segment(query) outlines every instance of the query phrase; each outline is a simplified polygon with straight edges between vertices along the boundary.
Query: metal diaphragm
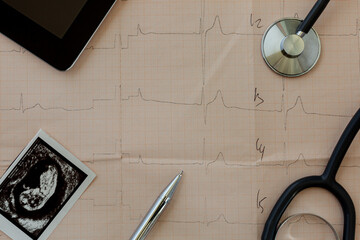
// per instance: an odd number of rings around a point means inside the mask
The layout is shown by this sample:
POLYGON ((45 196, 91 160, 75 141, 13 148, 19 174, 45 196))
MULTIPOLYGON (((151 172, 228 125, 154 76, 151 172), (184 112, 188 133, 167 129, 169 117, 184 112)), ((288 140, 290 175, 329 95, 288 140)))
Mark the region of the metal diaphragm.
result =
POLYGON ((314 29, 312 29, 306 34, 302 36, 297 34, 297 28, 300 24, 302 20, 291 18, 286 18, 277 21, 270 26, 263 35, 261 46, 262 55, 265 61, 270 68, 277 73, 283 76, 290 77, 295 77, 300 76, 310 71, 315 65, 320 57, 321 47, 320 38, 314 29))
POLYGON ((313 214, 307 213, 302 214, 297 214, 290 216, 283 221, 278 228, 277 233, 275 239, 278 240, 340 240, 340 239, 336 231, 332 225, 322 217, 313 214))

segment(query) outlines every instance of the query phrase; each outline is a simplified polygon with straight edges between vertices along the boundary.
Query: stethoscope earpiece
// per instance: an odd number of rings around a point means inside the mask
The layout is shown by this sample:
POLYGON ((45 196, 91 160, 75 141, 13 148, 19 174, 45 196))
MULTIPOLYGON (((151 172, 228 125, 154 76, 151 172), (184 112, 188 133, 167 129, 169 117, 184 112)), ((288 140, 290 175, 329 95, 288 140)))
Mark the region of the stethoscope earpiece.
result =
POLYGON ((306 35, 303 31, 298 31, 299 25, 303 22, 298 19, 290 18, 284 18, 273 23, 266 31, 263 36, 261 47, 262 55, 265 61, 270 68, 277 73, 283 76, 290 77, 295 77, 300 76, 310 71, 315 65, 320 57, 321 47, 320 39, 315 30, 312 27, 306 35))

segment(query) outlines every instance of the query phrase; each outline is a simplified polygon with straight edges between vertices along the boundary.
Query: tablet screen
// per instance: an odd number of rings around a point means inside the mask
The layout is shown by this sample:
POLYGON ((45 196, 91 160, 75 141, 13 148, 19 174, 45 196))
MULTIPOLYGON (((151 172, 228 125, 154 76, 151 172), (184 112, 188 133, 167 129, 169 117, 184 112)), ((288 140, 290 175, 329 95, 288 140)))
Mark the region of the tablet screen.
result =
POLYGON ((87 1, 88 0, 25 0, 1 0, 3 1, 12 7, 53 34, 60 38, 63 38, 65 34, 87 1))

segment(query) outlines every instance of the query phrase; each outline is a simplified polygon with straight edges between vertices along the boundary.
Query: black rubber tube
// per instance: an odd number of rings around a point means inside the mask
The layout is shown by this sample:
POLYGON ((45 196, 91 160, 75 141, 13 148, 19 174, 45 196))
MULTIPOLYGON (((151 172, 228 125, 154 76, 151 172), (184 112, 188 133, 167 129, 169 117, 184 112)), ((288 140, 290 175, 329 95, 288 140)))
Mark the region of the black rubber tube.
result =
POLYGON ((311 176, 300 179, 291 184, 283 193, 278 200, 272 210, 265 224, 261 239, 264 240, 274 240, 276 235, 279 222, 283 214, 290 203, 297 194, 305 189, 315 187, 326 189, 334 195, 341 204, 344 216, 344 223, 343 240, 354 240, 355 236, 355 229, 356 217, 355 208, 350 196, 342 186, 335 181, 336 174, 347 151, 360 128, 360 107, 345 129, 338 142, 329 160, 329 162, 324 172, 321 176, 311 176))
POLYGON ((343 132, 336 146, 335 147, 331 156, 324 172, 323 175, 324 178, 335 179, 336 174, 346 153, 348 150, 352 142, 356 136, 360 128, 360 109, 358 109, 358 110, 353 117, 343 132))
POLYGON ((355 208, 351 198, 344 188, 336 182, 331 180, 326 180, 321 176, 310 176, 298 180, 290 185, 284 192, 278 200, 271 212, 265 224, 262 235, 261 240, 274 240, 277 232, 279 223, 282 216, 288 206, 296 195, 302 191, 306 189, 316 187, 326 189, 336 197, 340 203, 342 207, 344 219, 343 240, 354 240, 355 238, 356 217, 355 208))
POLYGON ((309 13, 299 26, 297 29, 297 32, 301 31, 307 34, 313 26, 322 13, 326 7, 330 0, 318 0, 313 7, 309 13))

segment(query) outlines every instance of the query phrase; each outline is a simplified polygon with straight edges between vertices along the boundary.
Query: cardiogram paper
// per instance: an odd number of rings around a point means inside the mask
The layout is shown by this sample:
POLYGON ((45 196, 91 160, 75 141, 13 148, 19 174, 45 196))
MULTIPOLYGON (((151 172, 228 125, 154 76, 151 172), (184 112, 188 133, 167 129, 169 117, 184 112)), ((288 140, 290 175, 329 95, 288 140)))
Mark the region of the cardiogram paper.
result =
MULTIPOLYGON (((281 17, 303 18, 316 1, 276 0, 129 0, 117 2, 73 69, 67 72, 58 72, 4 36, 0 36, 0 162, 2 174, 34 134, 42 128, 95 172, 97 177, 48 239, 128 239, 159 193, 180 170, 184 170, 184 176, 173 200, 147 239, 163 240, 200 239, 259 239, 266 219, 277 199, 286 186, 298 178, 313 174, 320 174, 345 126, 359 107, 360 97, 359 5, 357 0, 331 1, 315 26, 321 38, 322 54, 315 68, 304 76, 293 79, 279 77, 267 67, 261 56, 260 45, 262 35, 268 26, 281 17)), ((296 198, 285 215, 301 212, 312 212, 326 218, 342 235, 342 212, 338 203, 324 191, 308 190, 296 198)), ((354 141, 340 170, 337 178, 352 196, 356 209, 360 209, 360 144, 358 136, 354 141)), ((0 239, 9 239, 3 233, 0 239)))

